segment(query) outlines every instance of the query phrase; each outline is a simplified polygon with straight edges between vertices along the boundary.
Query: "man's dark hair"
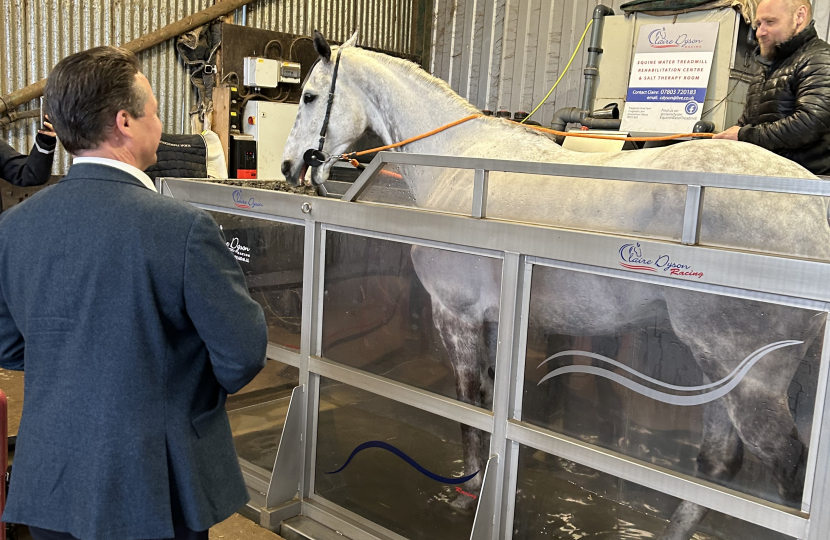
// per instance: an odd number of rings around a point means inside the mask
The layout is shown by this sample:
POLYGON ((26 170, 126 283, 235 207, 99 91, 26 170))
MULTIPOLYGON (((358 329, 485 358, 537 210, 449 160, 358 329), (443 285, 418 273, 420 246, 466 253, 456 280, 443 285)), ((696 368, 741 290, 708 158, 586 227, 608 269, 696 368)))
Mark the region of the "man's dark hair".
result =
POLYGON ((69 153, 96 148, 108 138, 118 111, 124 110, 137 119, 144 115, 144 108, 147 97, 146 93, 138 84, 135 76, 140 70, 139 62, 133 53, 125 49, 107 46, 95 48, 68 56, 58 63, 48 77, 45 92, 50 118, 61 142, 69 153))

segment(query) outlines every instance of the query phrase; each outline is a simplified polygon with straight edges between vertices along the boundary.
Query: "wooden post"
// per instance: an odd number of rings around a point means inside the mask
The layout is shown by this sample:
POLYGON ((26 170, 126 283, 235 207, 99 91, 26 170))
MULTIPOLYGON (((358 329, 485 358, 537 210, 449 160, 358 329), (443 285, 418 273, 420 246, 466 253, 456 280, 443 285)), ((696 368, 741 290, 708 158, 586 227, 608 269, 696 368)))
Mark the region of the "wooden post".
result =
POLYGON ((230 124, 229 120, 230 108, 230 88, 226 86, 216 86, 213 91, 213 113, 211 129, 218 135, 223 147, 226 162, 230 169, 229 152, 229 138, 230 124))

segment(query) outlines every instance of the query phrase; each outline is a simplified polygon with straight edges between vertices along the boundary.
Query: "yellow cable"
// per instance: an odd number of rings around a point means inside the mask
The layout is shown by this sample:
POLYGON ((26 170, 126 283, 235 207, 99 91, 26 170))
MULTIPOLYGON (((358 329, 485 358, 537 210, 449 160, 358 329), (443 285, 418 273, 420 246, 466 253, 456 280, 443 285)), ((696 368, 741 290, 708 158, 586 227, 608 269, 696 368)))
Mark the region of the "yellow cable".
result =
POLYGON ((567 72, 570 66, 581 46, 587 33, 593 22, 593 18, 585 28, 576 48, 573 53, 568 63, 551 89, 539 105, 524 119, 519 123, 523 123, 531 117, 546 101, 550 96, 564 76, 567 72))

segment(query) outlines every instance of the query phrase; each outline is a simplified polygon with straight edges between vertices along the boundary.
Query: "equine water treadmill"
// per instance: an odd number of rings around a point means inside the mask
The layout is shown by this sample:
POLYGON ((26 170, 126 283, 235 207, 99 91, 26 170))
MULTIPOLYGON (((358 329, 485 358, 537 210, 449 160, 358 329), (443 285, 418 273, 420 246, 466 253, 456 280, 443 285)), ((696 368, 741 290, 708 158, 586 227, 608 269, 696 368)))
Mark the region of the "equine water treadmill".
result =
POLYGON ((269 327, 269 365, 252 384, 227 402, 237 448, 252 498, 247 514, 277 532, 282 522, 301 515, 352 539, 555 539, 684 538, 732 540, 821 539, 830 525, 830 421, 827 416, 829 259, 796 245, 764 245, 719 231, 713 212, 733 189, 764 201, 787 198, 826 206, 830 185, 823 181, 750 177, 381 153, 341 200, 177 179, 160 180, 161 193, 203 207, 214 216, 245 273, 251 294, 264 308, 269 327), (675 209, 671 224, 652 234, 588 216, 580 224, 534 219, 533 223, 489 217, 488 175, 503 172, 626 184, 630 189, 658 183, 675 209), (402 182, 412 168, 460 171, 458 188, 470 191, 454 208, 418 208, 402 182))

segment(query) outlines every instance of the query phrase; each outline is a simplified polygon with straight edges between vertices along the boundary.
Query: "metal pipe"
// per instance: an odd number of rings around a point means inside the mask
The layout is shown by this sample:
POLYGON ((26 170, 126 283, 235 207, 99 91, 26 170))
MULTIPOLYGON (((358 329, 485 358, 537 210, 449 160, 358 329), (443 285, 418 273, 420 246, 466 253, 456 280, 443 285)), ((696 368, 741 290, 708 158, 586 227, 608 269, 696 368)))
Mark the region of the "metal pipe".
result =
POLYGON ((614 130, 619 130, 621 123, 621 119, 606 119, 587 117, 582 121, 583 125, 591 129, 614 130))
MULTIPOLYGON (((551 129, 559 131, 564 131, 568 123, 582 123, 585 119, 587 115, 586 111, 577 107, 568 107, 557 110, 554 114, 551 124, 551 129)), ((554 136, 555 141, 561 145, 565 138, 561 136, 554 136)))
MULTIPOLYGON (((588 52, 588 60, 584 70, 585 82, 581 103, 581 107, 566 107, 555 112, 551 125, 552 130, 564 131, 568 123, 579 123, 587 126, 603 129, 619 129, 619 122, 614 120, 599 119, 593 120, 589 118, 591 113, 596 91, 595 81, 598 76, 599 55, 602 53, 601 44, 605 16, 614 15, 614 10, 604 5, 599 5, 594 9, 593 16, 592 30, 588 52)), ((553 137, 560 145, 563 141, 564 137, 557 136, 553 137)))
POLYGON ((604 5, 597 5, 593 12, 593 21, 590 42, 588 49, 588 58, 586 66, 584 70, 585 82, 581 104, 581 108, 586 111, 590 115, 595 97, 596 91, 596 80, 599 75, 598 67, 599 63, 599 56, 603 51, 601 47, 602 41, 602 36, 605 16, 614 15, 614 10, 604 5))
MULTIPOLYGON (((618 130, 621 124, 621 119, 593 118, 587 115, 587 111, 576 107, 569 107, 557 110, 555 113, 551 125, 551 129, 559 131, 564 131, 568 123, 579 123, 591 129, 595 129, 618 130)), ((554 136, 555 141, 560 144, 564 141, 564 136, 554 136)))
MULTIPOLYGON (((224 0, 210 7, 179 20, 160 29, 140 37, 121 46, 135 53, 143 51, 167 40, 205 24, 252 2, 254 0, 224 0)), ((47 80, 44 79, 0 98, 0 116, 6 115, 10 111, 42 95, 47 80)))
POLYGON ((14 111, 9 112, 6 117, 0 118, 0 128, 3 128, 17 121, 29 118, 38 118, 40 115, 40 108, 27 111, 22 111, 18 112, 14 111))

